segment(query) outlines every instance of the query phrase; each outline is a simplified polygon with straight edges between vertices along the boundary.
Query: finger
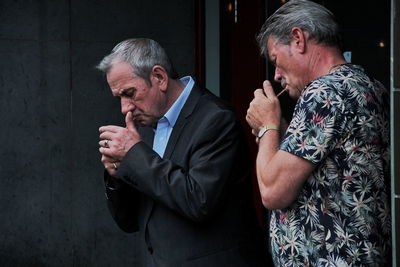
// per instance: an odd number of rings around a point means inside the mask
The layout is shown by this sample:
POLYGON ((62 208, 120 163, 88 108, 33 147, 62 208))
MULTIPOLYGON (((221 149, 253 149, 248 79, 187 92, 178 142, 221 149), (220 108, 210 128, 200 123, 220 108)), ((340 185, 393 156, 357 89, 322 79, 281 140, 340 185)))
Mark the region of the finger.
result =
POLYGON ((99 138, 105 140, 105 139, 110 140, 112 140, 115 134, 114 132, 110 132, 106 131, 108 132, 104 132, 100 134, 99 138))
POLYGON ((119 163, 113 162, 112 164, 112 168, 116 171, 118 170, 119 163))
POLYGON ((104 166, 107 171, 111 174, 112 172, 112 175, 115 175, 118 170, 119 163, 117 166, 117 163, 113 162, 109 163, 104 165, 104 166))
MULTIPOLYGON (((111 157, 107 156, 103 154, 102 153, 101 160, 102 163, 105 167, 108 166, 113 163, 115 163, 119 162, 115 159, 111 157)), ((119 165, 118 163, 117 165, 119 165)))
POLYGON ((106 148, 110 146, 108 144, 109 140, 108 139, 104 139, 99 141, 99 146, 101 147, 105 147, 106 148))
POLYGON ((116 132, 122 127, 113 125, 106 125, 108 126, 103 126, 99 128, 99 131, 100 133, 108 131, 111 132, 116 132))
POLYGON ((118 166, 116 162, 106 162, 108 163, 104 163, 104 165, 105 169, 109 169, 116 170, 118 169, 118 166))
POLYGON ((111 157, 104 155, 102 155, 101 160, 102 163, 106 163, 113 162, 116 160, 111 157))
POLYGON ((101 147, 100 146, 99 151, 104 157, 110 158, 113 158, 113 153, 112 149, 103 147, 101 147))
POLYGON ((264 96, 265 98, 265 95, 263 91, 263 89, 256 89, 254 92, 254 96, 257 97, 264 96))
POLYGON ((132 131, 136 131, 136 127, 135 127, 133 118, 132 113, 130 110, 126 115, 125 119, 126 127, 128 130, 132 131))
POLYGON ((276 97, 275 93, 271 84, 268 80, 265 80, 263 83, 264 92, 265 94, 268 98, 275 97, 276 97))
POLYGON ((250 108, 247 112, 247 114, 245 118, 249 126, 252 128, 252 122, 251 118, 249 114, 250 112, 250 108))
POLYGON ((108 164, 104 164, 104 167, 111 176, 115 176, 117 171, 117 167, 116 169, 114 166, 115 163, 106 163, 108 164))

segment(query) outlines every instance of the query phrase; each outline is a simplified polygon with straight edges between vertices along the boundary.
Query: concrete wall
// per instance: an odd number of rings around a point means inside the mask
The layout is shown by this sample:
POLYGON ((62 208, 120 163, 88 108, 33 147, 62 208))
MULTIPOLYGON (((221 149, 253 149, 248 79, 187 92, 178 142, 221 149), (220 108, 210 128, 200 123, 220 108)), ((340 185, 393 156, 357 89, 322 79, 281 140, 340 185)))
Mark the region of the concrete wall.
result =
POLYGON ((94 67, 104 55, 108 53, 117 42, 130 37, 148 37, 156 39, 164 46, 182 75, 194 74, 194 1, 180 0, 165 1, 158 0, 0 0, 0 237, 0 266, 140 266, 141 251, 137 244, 136 234, 125 234, 117 228, 107 210, 102 182, 103 171, 98 150, 98 129, 101 125, 123 123, 118 104, 112 97, 103 77, 94 67))

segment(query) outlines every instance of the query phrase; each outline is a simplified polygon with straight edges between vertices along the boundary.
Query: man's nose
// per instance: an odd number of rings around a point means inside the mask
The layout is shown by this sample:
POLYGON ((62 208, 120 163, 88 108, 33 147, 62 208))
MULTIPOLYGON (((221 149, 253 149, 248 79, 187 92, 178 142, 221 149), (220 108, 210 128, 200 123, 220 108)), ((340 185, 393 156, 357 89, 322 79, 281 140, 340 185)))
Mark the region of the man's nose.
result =
POLYGON ((135 107, 131 100, 129 99, 121 98, 121 113, 125 115, 130 111, 133 111, 135 107))
POLYGON ((280 82, 282 78, 282 76, 279 70, 279 68, 275 68, 274 80, 277 82, 280 82))

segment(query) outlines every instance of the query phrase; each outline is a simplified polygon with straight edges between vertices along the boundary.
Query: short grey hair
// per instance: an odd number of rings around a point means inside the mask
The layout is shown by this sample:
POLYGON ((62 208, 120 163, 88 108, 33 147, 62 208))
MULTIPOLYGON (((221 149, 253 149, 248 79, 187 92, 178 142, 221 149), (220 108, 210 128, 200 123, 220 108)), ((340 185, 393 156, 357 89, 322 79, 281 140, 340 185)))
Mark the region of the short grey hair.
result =
POLYGON ((314 41, 319 44, 323 44, 329 46, 336 47, 341 50, 342 46, 342 41, 339 26, 332 12, 321 5, 307 0, 290 0, 269 17, 267 19, 263 25, 257 37, 257 39, 261 52, 261 54, 267 56, 267 49, 266 45, 269 38, 272 37, 280 44, 288 45, 292 39, 291 31, 293 27, 298 27, 309 34, 308 39, 314 41))
POLYGON ((98 69, 105 73, 107 73, 113 64, 120 62, 127 62, 134 68, 133 74, 134 74, 142 78, 151 86, 150 76, 152 69, 155 65, 160 65, 165 69, 169 77, 173 79, 177 79, 178 75, 173 66, 171 61, 165 51, 159 43, 151 39, 143 38, 134 38, 132 39, 128 39, 121 42, 114 47, 109 55, 105 56, 96 67, 98 69))

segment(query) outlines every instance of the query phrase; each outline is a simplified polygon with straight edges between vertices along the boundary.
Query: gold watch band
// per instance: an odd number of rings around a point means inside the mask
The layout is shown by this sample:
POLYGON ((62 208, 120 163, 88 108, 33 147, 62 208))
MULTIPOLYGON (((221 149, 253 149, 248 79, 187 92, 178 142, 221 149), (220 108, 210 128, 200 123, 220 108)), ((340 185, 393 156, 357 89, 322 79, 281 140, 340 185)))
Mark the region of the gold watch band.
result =
POLYGON ((260 130, 258 134, 258 138, 261 138, 267 131, 271 130, 275 130, 279 131, 279 126, 275 125, 270 125, 266 124, 268 125, 263 126, 260 130))

